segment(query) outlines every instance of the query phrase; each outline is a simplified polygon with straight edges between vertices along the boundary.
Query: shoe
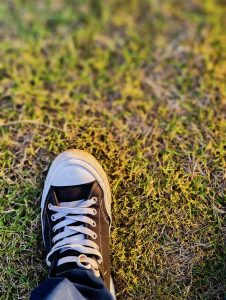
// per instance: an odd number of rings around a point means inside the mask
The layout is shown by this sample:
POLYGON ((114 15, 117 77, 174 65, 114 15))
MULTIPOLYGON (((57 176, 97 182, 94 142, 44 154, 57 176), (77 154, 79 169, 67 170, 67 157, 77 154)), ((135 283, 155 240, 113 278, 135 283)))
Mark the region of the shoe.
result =
POLYGON ((109 183, 106 175, 103 169, 96 159, 90 154, 84 151, 78 150, 68 150, 57 156, 53 162, 48 172, 43 191, 41 204, 42 234, 47 254, 46 261, 50 269, 50 276, 61 276, 65 273, 76 268, 81 268, 92 271, 97 276, 101 276, 115 299, 115 293, 110 271, 111 267, 110 260, 110 234, 109 236, 111 221, 111 193, 109 183))

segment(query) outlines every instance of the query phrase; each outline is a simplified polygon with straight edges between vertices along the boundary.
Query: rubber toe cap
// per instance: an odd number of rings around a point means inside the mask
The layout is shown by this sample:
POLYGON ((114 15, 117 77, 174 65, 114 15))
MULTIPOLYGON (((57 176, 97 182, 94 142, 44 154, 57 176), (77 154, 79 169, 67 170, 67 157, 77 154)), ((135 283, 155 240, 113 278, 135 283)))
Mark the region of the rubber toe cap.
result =
POLYGON ((88 183, 95 181, 95 177, 87 170, 81 166, 73 165, 69 165, 63 167, 54 178, 52 182, 51 183, 52 186, 70 186, 83 184, 88 183))

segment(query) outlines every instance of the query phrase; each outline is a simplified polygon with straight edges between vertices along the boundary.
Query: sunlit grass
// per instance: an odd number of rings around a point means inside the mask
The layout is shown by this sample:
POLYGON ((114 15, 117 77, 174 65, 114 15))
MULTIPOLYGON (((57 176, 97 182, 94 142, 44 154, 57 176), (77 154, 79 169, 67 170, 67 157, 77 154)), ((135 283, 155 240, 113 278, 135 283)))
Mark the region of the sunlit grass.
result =
POLYGON ((225 3, 219 0, 177 1, 128 0, 88 1, 20 1, 0 3, 0 146, 0 265, 1 299, 27 299, 31 289, 47 276, 44 249, 41 239, 39 209, 42 186, 49 163, 61 151, 70 148, 84 149, 92 153, 101 163, 109 176, 113 195, 112 268, 118 299, 163 300, 223 299, 225 275, 225 176, 226 132, 225 112, 226 98, 226 76, 225 3))

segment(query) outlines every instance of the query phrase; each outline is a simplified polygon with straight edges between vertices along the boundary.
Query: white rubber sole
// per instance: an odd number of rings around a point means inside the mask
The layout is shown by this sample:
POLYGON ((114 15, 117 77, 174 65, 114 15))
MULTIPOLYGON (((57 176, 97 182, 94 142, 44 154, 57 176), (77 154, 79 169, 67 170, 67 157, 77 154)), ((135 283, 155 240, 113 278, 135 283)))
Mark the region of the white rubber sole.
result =
POLYGON ((112 295, 114 299, 115 300, 116 300, 116 296, 115 289, 112 277, 110 279, 110 292, 112 295))
MULTIPOLYGON (((82 167, 88 170, 99 183, 104 193, 104 197, 106 209, 111 221, 111 192, 110 187, 107 176, 101 165, 99 163, 94 156, 82 150, 74 149, 70 149, 58 155, 54 160, 51 165, 46 178, 42 195, 41 206, 41 217, 42 215, 44 206, 47 195, 54 179, 59 173, 61 169, 65 167, 66 165, 71 164, 82 167)), ((110 288, 110 292, 116 300, 114 285, 111 277, 110 288)), ((41 222, 42 226, 43 228, 43 222, 41 222)))

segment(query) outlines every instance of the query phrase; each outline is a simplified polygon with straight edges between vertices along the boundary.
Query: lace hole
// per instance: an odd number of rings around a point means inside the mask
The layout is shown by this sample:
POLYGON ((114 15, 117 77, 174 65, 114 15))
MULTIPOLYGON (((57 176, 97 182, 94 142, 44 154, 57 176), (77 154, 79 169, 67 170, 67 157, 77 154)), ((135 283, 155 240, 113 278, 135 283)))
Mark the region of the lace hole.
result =
POLYGON ((96 239, 97 237, 97 235, 95 233, 93 236, 93 239, 96 239))
POLYGON ((93 197, 94 203, 97 203, 97 199, 98 201, 97 197, 93 197))
POLYGON ((93 209, 93 215, 96 215, 97 213, 96 209, 93 209))
POLYGON ((48 205, 48 209, 51 209, 52 206, 50 202, 48 205))
POLYGON ((94 227, 96 227, 96 222, 94 221, 92 225, 94 227))
POLYGON ((51 217, 52 222, 53 221, 55 221, 55 218, 53 214, 51 217))

